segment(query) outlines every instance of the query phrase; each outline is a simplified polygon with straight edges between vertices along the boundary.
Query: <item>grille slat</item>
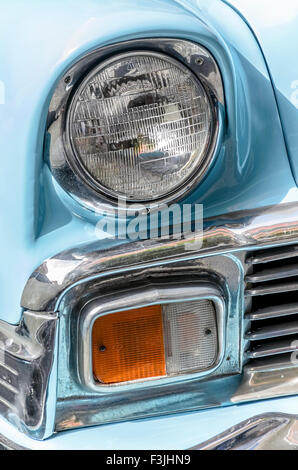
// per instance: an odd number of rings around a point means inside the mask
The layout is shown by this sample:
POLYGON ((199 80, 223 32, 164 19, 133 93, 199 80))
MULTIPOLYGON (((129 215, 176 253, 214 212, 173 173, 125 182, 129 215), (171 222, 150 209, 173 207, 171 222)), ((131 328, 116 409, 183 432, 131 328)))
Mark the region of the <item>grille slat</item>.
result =
POLYGON ((4 380, 0 378, 0 386, 3 386, 4 387, 11 392, 15 394, 19 394, 17 393, 19 392, 17 388, 16 388, 10 383, 6 380, 4 380))
POLYGON ((245 315, 245 320, 251 320, 255 321, 260 320, 264 320, 274 318, 281 317, 294 314, 298 314, 298 303, 279 305, 265 308, 261 308, 257 310, 250 312, 245 315))
POLYGON ((291 366, 291 354, 298 352, 298 245, 274 248, 252 253, 247 259, 248 271, 245 279, 246 285, 245 294, 248 301, 248 310, 244 315, 249 324, 244 338, 249 342, 246 351, 246 357, 249 361, 247 366, 253 368, 264 368, 265 371, 275 367, 285 368, 291 366))
POLYGON ((16 376, 18 376, 18 372, 13 368, 7 364, 6 364, 0 360, 0 375, 1 373, 1 368, 5 369, 12 374, 16 376))
POLYGON ((285 282, 271 283, 259 285, 249 288, 246 289, 246 295, 253 296, 268 295, 286 292, 289 292, 298 290, 298 281, 293 281, 295 282, 285 282))
POLYGON ((272 262, 278 260, 287 259, 291 258, 296 257, 298 258, 298 246, 294 245, 295 246, 289 246, 271 249, 269 250, 261 250, 257 252, 250 256, 248 256, 246 262, 250 264, 263 264, 268 262, 272 262))
POLYGON ((16 396, 18 396, 19 392, 18 379, 18 373, 16 369, 11 364, 9 359, 6 354, 0 362, 0 407, 3 408, 9 409, 14 412, 17 412, 14 404, 16 396))
POLYGON ((246 368, 247 373, 256 372, 265 372, 263 373, 276 371, 280 374, 281 369, 290 369, 297 368, 297 365, 294 365, 289 358, 289 354, 282 354, 278 355, 257 358, 255 359, 251 359, 246 368))
POLYGON ((283 324, 276 326, 277 325, 271 326, 271 325, 260 328, 256 331, 251 331, 245 335, 245 339, 249 339, 251 341, 257 341, 261 339, 265 339, 278 337, 296 334, 298 334, 298 319, 296 322, 283 324))
POLYGON ((255 274, 248 275, 246 278, 246 282, 257 283, 273 280, 281 279, 286 278, 293 277, 298 275, 298 264, 288 267, 280 268, 276 267, 272 269, 265 269, 255 274))
POLYGON ((298 351, 298 336, 294 342, 292 336, 291 338, 287 338, 280 340, 273 340, 269 342, 261 342, 254 345, 251 348, 247 353, 248 358, 254 359, 288 353, 298 351))

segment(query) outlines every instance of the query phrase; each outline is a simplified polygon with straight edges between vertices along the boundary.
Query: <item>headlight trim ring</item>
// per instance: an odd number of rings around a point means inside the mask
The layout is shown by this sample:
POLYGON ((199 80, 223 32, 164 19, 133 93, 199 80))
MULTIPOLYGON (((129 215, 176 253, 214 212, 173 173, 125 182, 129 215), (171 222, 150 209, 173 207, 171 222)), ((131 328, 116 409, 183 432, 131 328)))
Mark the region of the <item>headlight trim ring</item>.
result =
POLYGON ((224 100, 223 84, 219 69, 212 55, 203 47, 193 42, 175 39, 155 38, 157 39, 146 39, 134 40, 103 47, 87 54, 68 70, 59 81, 50 103, 47 128, 47 133, 50 137, 50 144, 48 148, 48 162, 52 173, 56 181, 65 192, 69 196, 82 206, 94 212, 114 215, 116 209, 121 216, 118 204, 119 199, 125 201, 125 215, 129 214, 131 203, 135 212, 135 203, 145 204, 147 211, 157 209, 164 204, 177 202, 183 199, 193 190, 206 175, 214 160, 219 147, 221 134, 220 130, 223 124, 224 100), (211 105, 211 113, 212 117, 211 130, 212 136, 209 143, 207 154, 198 169, 192 173, 186 181, 163 196, 148 200, 137 200, 127 198, 109 191, 87 176, 74 157, 67 133, 68 117, 69 108, 79 88, 93 70, 109 60, 115 60, 119 56, 125 54, 133 54, 142 51, 148 54, 160 54, 188 69, 196 78, 204 89, 211 105))

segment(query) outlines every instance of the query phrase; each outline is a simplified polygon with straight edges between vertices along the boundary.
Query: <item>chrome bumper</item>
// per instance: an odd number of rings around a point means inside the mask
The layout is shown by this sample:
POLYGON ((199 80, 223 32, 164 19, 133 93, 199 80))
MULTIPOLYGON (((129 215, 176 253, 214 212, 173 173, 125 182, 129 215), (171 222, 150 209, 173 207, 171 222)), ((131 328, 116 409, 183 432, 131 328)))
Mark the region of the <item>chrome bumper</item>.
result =
POLYGON ((260 415, 253 417, 229 429, 225 432, 211 439, 206 442, 192 448, 194 450, 298 450, 298 417, 280 413, 267 413, 269 414, 260 415))
MULTIPOLYGON (((188 449, 192 451, 199 450, 298 450, 298 417, 294 415, 279 413, 267 413, 255 416, 234 426, 226 431, 205 442, 188 449)), ((30 448, 22 446, 0 434, 0 450, 27 450, 30 448)))
POLYGON ((4 436, 0 434, 0 451, 3 450, 29 450, 8 439, 4 436))
MULTIPOLYGON (((54 359, 54 351, 56 340, 57 314, 25 311, 20 324, 15 327, 0 320, 0 413, 19 429, 37 439, 42 438, 47 435, 48 418, 46 403, 49 390, 49 381, 54 359)), ((51 399, 55 400, 54 386, 51 392, 51 399)))
MULTIPOLYGON (((212 255, 224 255, 264 247, 298 242, 298 214, 297 203, 277 206, 227 215, 208 221, 208 225, 203 234, 202 246, 196 249, 197 237, 193 234, 185 235, 185 240, 149 240, 133 243, 122 243, 116 247, 104 246, 104 241, 88 244, 61 253, 47 260, 33 272, 24 289, 21 304, 24 309, 23 317, 19 325, 14 327, 0 321, 0 347, 7 357, 6 370, 0 370, 9 379, 2 379, 2 388, 11 398, 0 396, 0 413, 24 432, 38 439, 43 439, 51 435, 55 429, 57 369, 53 365, 57 357, 55 350, 57 346, 56 332, 59 319, 59 303, 64 295, 72 288, 78 294, 83 283, 100 279, 113 274, 121 275, 128 270, 140 269, 144 271, 161 265, 187 261, 212 255)), ((281 383, 280 373, 275 370, 244 369, 241 387, 231 397, 216 397, 216 405, 238 402, 271 397, 278 386, 279 396, 297 393, 297 363, 287 369, 286 381, 281 383), (254 387, 270 374, 270 378, 264 385, 262 393, 254 387)), ((71 419, 63 415, 60 421, 60 430, 78 426, 77 418, 71 419)), ((90 415, 91 402, 81 411, 80 420, 82 426, 96 424, 87 420, 85 408, 90 415)), ((205 397, 210 395, 209 382, 206 383, 205 397)), ((98 406, 94 397, 90 397, 97 410, 98 406)), ((69 413, 73 413, 73 401, 69 413)))

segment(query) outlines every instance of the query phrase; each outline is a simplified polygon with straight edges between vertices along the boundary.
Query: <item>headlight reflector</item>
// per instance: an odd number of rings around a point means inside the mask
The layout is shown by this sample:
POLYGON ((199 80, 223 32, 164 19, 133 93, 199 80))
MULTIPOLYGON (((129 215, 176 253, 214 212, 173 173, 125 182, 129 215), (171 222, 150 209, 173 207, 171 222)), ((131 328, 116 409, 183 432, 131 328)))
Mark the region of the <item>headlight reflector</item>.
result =
POLYGON ((71 145, 75 163, 85 180, 104 193, 113 197, 121 196, 136 201, 148 201, 164 197, 189 181, 199 170, 205 162, 207 152, 212 136, 212 108, 204 87, 189 69, 179 62, 160 53, 132 52, 105 61, 88 74, 74 95, 68 115, 67 134, 71 145))

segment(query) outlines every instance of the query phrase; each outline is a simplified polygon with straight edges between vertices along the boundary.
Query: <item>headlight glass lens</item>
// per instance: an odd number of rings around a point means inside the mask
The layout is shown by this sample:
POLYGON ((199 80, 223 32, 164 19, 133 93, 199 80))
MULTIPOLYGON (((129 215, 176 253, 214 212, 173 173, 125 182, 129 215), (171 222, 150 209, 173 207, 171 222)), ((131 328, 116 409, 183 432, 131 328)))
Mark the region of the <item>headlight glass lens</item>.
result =
POLYGON ((68 133, 72 149, 80 168, 93 183, 108 194, 115 197, 120 196, 137 201, 146 201, 164 197, 188 181, 200 168, 205 160, 212 133, 212 113, 209 99, 203 87, 191 71, 177 61, 158 53, 136 52, 106 61, 91 72, 82 83, 75 94, 71 104, 68 121, 68 133))

